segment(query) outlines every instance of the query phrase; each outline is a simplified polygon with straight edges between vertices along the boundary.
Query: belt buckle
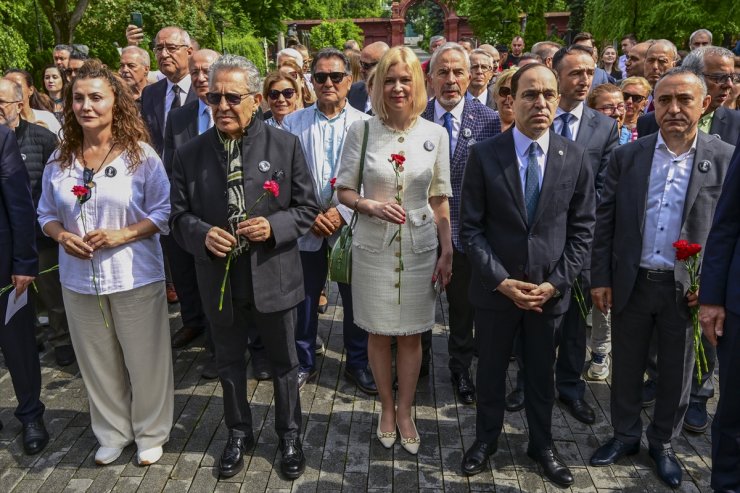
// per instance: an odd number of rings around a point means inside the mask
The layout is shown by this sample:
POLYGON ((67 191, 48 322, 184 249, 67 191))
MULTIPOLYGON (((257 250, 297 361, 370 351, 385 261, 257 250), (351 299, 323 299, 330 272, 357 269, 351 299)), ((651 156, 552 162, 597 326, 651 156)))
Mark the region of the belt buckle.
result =
POLYGON ((664 280, 663 277, 666 273, 658 270, 647 270, 646 276, 647 280, 654 282, 660 282, 664 280))

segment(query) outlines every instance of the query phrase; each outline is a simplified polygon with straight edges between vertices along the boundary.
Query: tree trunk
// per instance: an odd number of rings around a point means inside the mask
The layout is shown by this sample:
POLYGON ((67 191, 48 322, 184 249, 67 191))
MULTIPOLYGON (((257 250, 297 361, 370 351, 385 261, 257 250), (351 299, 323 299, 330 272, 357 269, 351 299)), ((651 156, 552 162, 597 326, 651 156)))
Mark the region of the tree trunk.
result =
POLYGON ((72 44, 75 30, 81 20, 90 0, 38 0, 41 8, 43 12, 50 24, 54 33, 55 44, 72 44), (70 11, 72 5, 75 7, 70 11))

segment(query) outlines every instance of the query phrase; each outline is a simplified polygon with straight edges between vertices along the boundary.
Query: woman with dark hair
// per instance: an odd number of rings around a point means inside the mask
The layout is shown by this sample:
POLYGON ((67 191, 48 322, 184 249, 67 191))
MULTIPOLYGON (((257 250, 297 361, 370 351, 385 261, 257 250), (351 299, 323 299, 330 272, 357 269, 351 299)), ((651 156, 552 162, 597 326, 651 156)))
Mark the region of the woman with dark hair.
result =
POLYGON ((10 69, 5 72, 5 78, 13 81, 21 86, 23 95, 23 106, 21 114, 22 118, 30 123, 35 123, 44 126, 58 136, 61 128, 60 124, 52 112, 53 106, 49 97, 44 94, 39 93, 34 86, 32 75, 27 71, 20 69, 10 69))
POLYGON ((280 72, 271 72, 265 79, 263 85, 263 98, 268 103, 270 110, 269 115, 265 114, 265 124, 279 128, 282 128, 282 123, 285 116, 299 109, 299 102, 301 93, 299 83, 296 79, 280 72))
POLYGON ((51 64, 45 68, 43 76, 43 81, 46 92, 52 102, 52 111, 55 117, 62 123, 63 103, 63 95, 66 81, 60 69, 55 65, 51 64))
POLYGON ((41 198, 38 209, 39 221, 44 233, 60 244, 59 272, 72 342, 89 399, 91 426, 100 446, 95 454, 96 464, 103 465, 115 461, 129 444, 136 442, 138 464, 147 465, 158 461, 162 454, 162 447, 168 440, 173 418, 173 372, 162 252, 159 241, 159 233, 168 233, 169 201, 169 182, 160 158, 147 142, 149 138, 135 102, 125 83, 97 60, 87 60, 65 93, 63 140, 44 171, 41 198))

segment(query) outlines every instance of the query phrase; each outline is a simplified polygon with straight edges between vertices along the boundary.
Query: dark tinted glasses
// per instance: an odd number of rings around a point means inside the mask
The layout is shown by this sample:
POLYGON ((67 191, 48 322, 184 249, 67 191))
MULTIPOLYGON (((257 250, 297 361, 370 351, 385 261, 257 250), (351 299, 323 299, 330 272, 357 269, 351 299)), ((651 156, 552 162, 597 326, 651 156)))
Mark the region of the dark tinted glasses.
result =
POLYGON ((379 62, 366 62, 360 61, 360 65, 363 70, 368 71, 375 67, 378 63, 379 62))
POLYGON ((505 98, 511 95, 512 94, 511 89, 510 87, 502 86, 501 86, 498 91, 498 95, 503 98, 505 98))
POLYGON ((272 100, 278 100, 281 94, 286 100, 292 98, 296 93, 295 89, 290 88, 286 88, 281 91, 275 89, 268 91, 268 97, 272 100))
POLYGON ((632 94, 625 92, 623 92, 623 98, 626 103, 630 99, 634 102, 632 103, 638 104, 644 100, 646 99, 646 97, 636 94, 632 94))
POLYGON ((341 72, 318 72, 313 74, 313 79, 320 84, 326 83, 328 77, 335 84, 339 84, 348 74, 341 72))
POLYGON ((220 93, 208 92, 206 95, 206 99, 209 105, 219 105, 224 97, 228 105, 233 106, 240 104, 243 99, 252 94, 252 93, 239 94, 235 93, 220 93))
POLYGON ((90 199, 92 194, 92 189, 95 185, 93 180, 94 174, 92 169, 88 168, 84 168, 83 173, 83 185, 87 190, 87 194, 83 197, 79 199, 80 204, 84 203, 90 199))

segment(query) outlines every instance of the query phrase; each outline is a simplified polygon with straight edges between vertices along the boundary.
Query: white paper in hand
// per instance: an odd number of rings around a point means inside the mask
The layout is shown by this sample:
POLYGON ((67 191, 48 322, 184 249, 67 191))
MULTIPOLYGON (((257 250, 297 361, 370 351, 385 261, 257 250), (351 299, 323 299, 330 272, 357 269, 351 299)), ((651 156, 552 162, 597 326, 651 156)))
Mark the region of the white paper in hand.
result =
POLYGON ((5 317, 5 324, 6 326, 13 316, 22 308, 27 304, 28 298, 28 289, 25 290, 21 295, 16 298, 16 290, 15 288, 8 293, 8 300, 6 312, 5 317))

